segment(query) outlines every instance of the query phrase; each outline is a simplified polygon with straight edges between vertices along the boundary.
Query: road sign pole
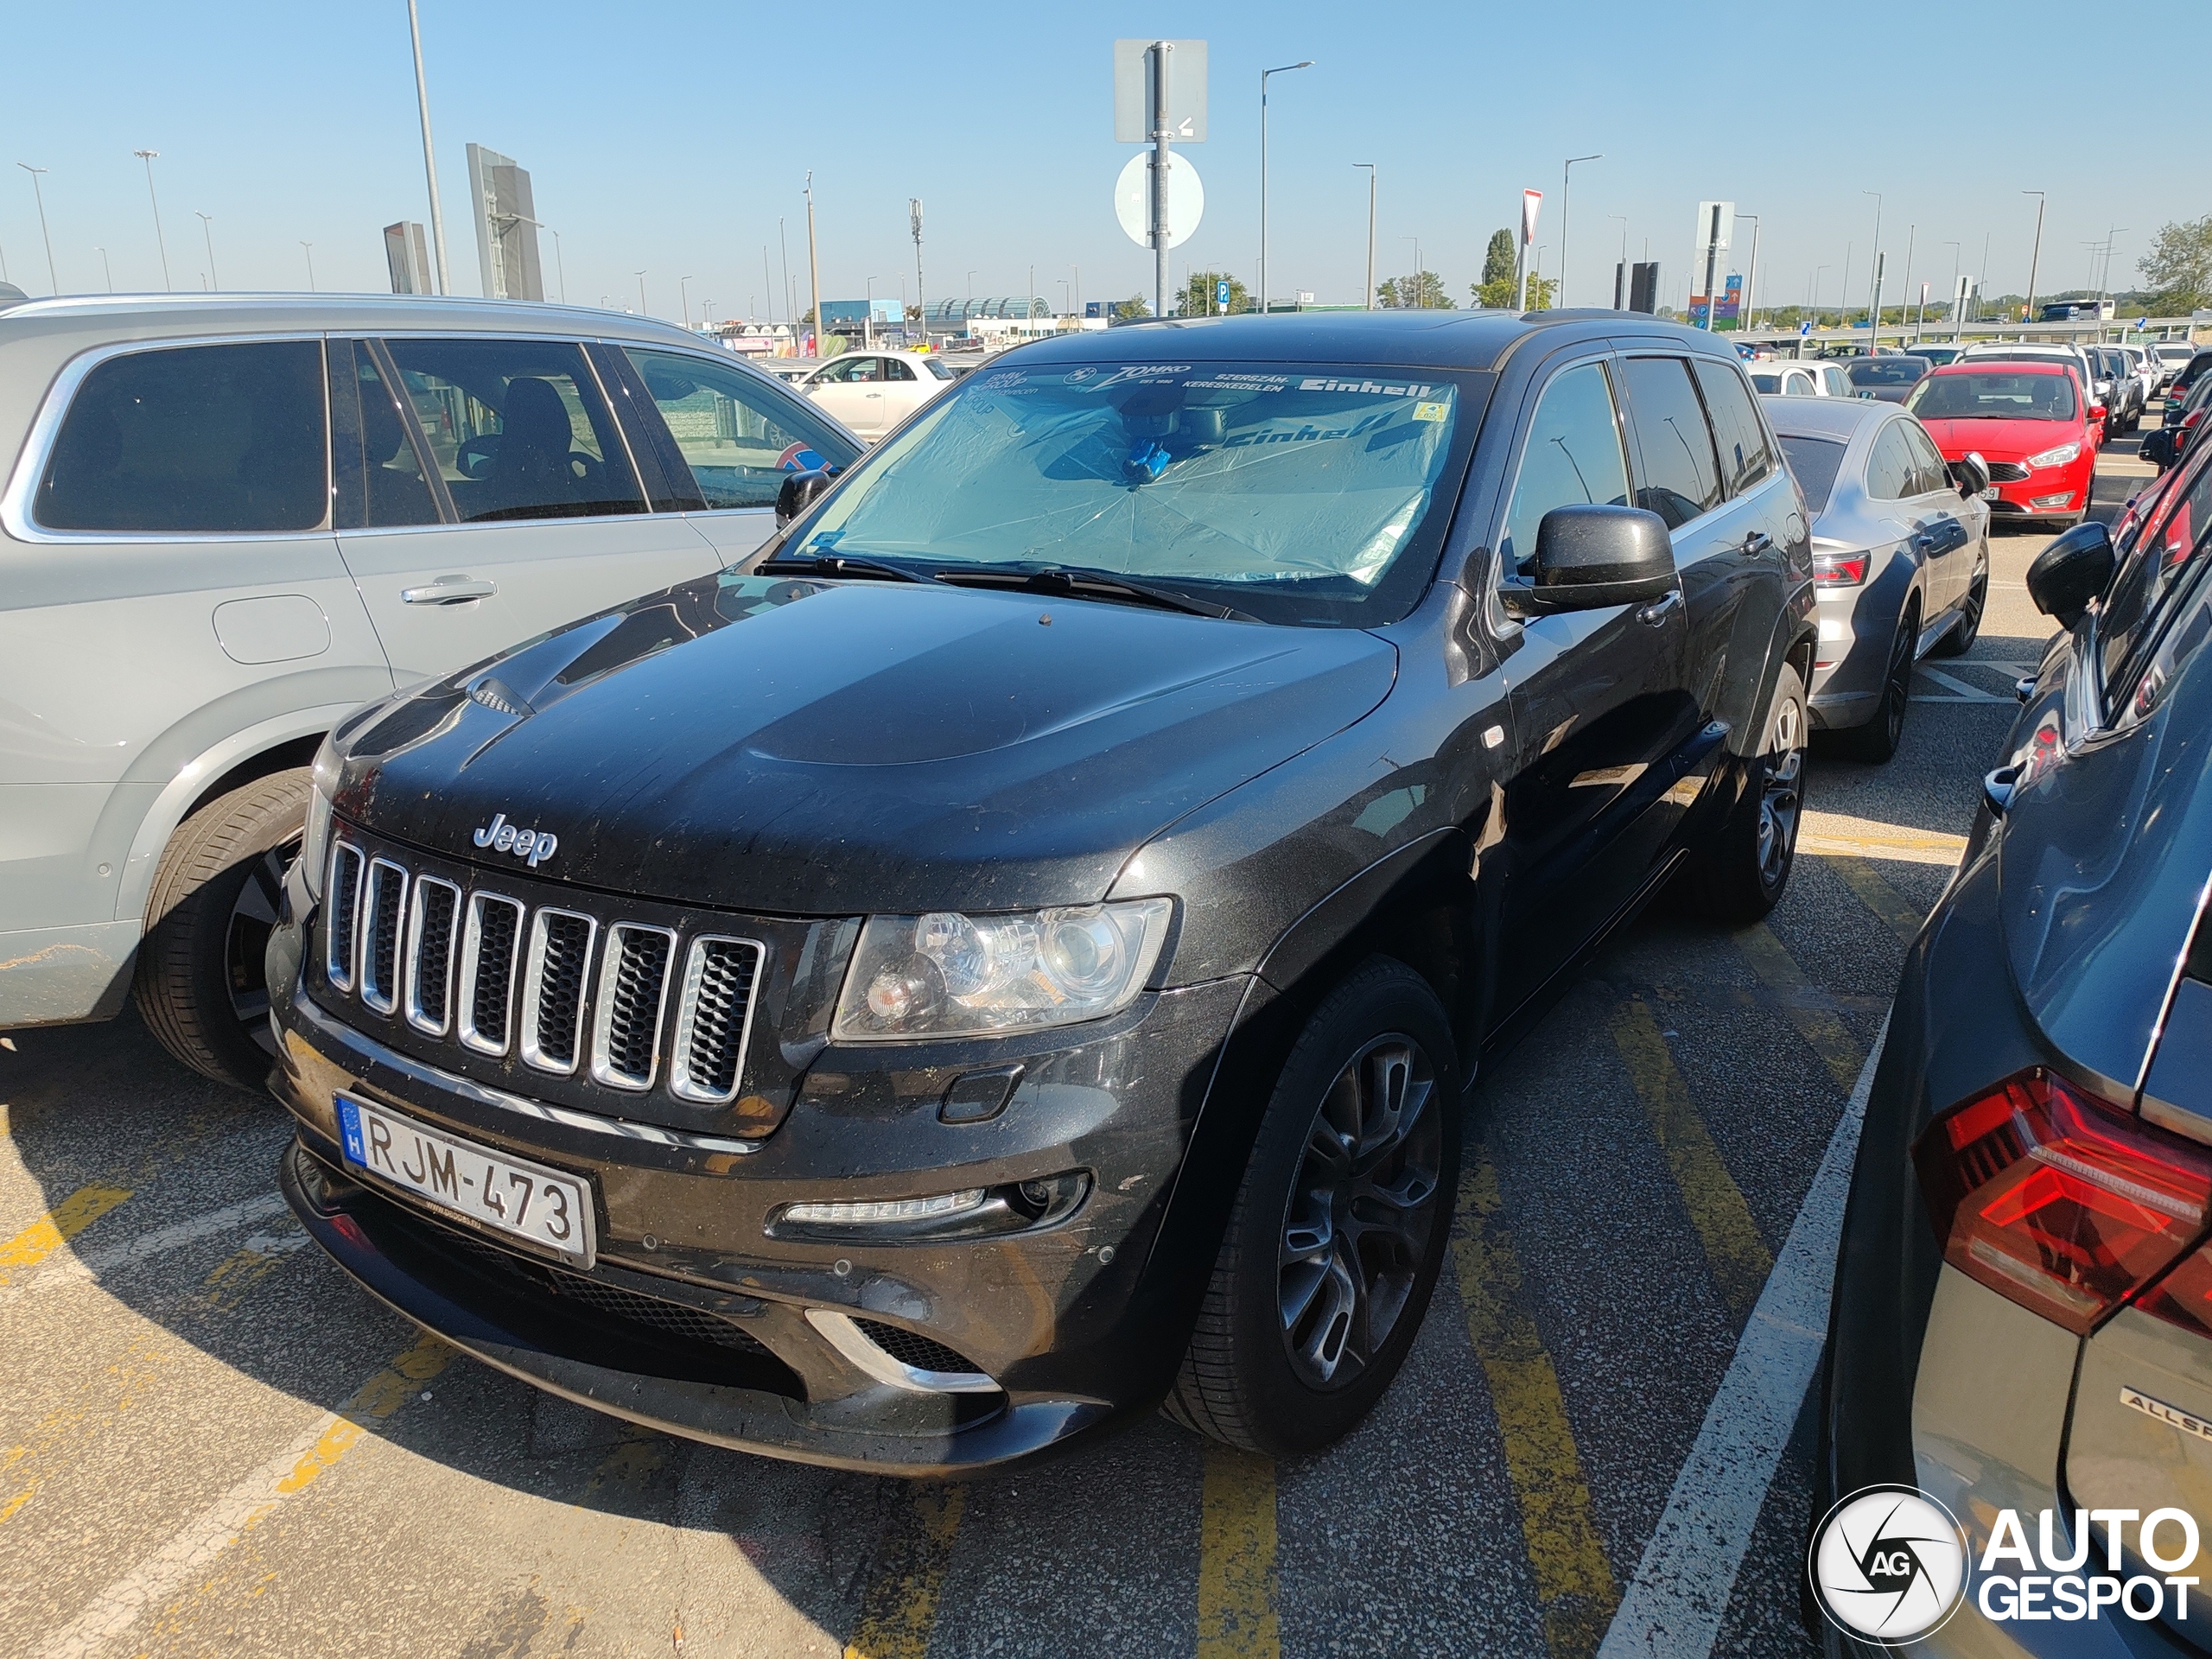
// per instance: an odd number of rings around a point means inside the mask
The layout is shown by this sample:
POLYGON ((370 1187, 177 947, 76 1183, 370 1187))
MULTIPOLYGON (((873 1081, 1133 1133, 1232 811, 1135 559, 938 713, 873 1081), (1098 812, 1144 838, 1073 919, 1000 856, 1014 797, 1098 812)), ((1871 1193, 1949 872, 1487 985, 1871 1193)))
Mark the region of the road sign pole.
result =
POLYGON ((1154 119, 1152 138, 1154 151, 1151 170, 1151 233, 1155 258, 1155 315, 1164 318, 1167 314, 1167 296, 1170 282, 1168 191, 1170 166, 1169 42, 1159 40, 1151 48, 1154 119))

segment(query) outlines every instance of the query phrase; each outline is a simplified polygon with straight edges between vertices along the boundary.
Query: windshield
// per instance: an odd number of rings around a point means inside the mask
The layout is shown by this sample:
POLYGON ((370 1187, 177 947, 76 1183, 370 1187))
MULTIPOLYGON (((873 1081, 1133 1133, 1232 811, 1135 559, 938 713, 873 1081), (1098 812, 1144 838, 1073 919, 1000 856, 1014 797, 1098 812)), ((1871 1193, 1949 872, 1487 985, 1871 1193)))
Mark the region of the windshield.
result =
POLYGON ((1882 357, 1856 360, 1849 365, 1847 371, 1854 385, 1863 386, 1911 385, 1929 373, 1929 365, 1926 360, 1916 357, 1882 357))
POLYGON ((1917 385, 1904 406, 1923 420, 1943 418, 2070 421, 2078 414, 2073 377, 2063 372, 2014 372, 1952 371, 1932 375, 1917 385))
POLYGON ((1787 463, 1804 497, 1808 512, 1816 518, 1825 510, 1847 446, 1845 442, 1825 439, 1781 435, 1780 441, 1787 463))
POLYGON ((1098 569, 1202 597, 1270 620, 1368 625, 1404 613, 1432 575, 1453 491, 1489 389, 1486 375, 1268 364, 1128 365, 1089 363, 991 369, 963 380, 864 461, 779 550, 783 556, 840 556, 941 569, 1098 569))

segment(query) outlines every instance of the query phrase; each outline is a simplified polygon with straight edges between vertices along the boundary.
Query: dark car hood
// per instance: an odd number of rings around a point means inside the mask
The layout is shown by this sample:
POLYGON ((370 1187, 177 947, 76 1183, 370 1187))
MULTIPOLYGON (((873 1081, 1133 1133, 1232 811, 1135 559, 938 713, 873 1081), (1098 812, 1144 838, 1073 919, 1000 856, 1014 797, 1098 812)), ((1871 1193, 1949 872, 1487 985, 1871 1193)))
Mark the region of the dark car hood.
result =
MULTIPOLYGON (((2066 692, 2060 676, 2047 672, 2013 734, 2020 753, 2043 753, 2005 815, 1999 849, 2004 932, 2018 992, 2046 1036, 2079 1065, 2106 1079, 2116 1099, 2133 1093, 2177 965, 2188 944, 2212 861, 2212 671, 2209 659, 2176 678, 2162 707, 2128 732, 2097 738, 2061 754, 2055 741, 2066 692)), ((2082 671, 2069 652, 2060 652, 2067 674, 2082 671)))
POLYGON ((1265 626, 1110 604, 900 583, 788 582, 723 574, 648 597, 528 644, 492 664, 391 701, 340 734, 348 759, 337 799, 340 817, 439 854, 495 862, 472 838, 495 818, 559 838, 537 876, 683 902, 790 914, 988 909, 1096 901, 1135 849, 1180 816, 1358 720, 1382 700, 1395 675, 1395 649, 1363 631, 1265 626))

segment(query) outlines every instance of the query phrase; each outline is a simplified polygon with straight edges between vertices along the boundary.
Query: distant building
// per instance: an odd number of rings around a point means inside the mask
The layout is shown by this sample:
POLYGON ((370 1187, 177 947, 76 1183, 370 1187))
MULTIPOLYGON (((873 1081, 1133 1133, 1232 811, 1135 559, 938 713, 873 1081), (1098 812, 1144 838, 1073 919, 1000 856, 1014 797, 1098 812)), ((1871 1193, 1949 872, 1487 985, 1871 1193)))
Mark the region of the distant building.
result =
POLYGON ((931 333, 959 334, 969 332, 967 325, 977 320, 997 320, 1050 317, 1050 308, 1042 297, 1016 297, 950 300, 931 303, 926 308, 926 325, 931 333))
POLYGON ((544 298, 534 205, 529 174, 510 158, 474 143, 466 147, 483 296, 488 298, 542 302, 544 298))
POLYGON ((420 222, 403 221, 385 227, 384 237, 392 293, 398 295, 428 295, 434 292, 423 228, 420 222))

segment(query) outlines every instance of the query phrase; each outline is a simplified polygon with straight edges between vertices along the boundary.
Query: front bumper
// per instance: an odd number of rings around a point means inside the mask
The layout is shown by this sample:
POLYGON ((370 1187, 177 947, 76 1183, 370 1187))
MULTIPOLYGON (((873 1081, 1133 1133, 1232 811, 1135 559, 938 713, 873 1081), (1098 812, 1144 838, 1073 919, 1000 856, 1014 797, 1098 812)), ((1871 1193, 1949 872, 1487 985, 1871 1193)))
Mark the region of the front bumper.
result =
POLYGON ((2061 467, 2037 469, 2024 480, 2007 480, 1993 486, 1993 493, 1985 497, 1993 519, 2024 520, 2075 516, 2086 511, 2092 493, 2096 450, 2088 448, 2082 457, 2061 467))
POLYGON ((1148 996, 1116 1019, 1021 1039, 826 1050, 809 1070, 789 1117, 755 1147, 537 1105, 400 1055, 332 1017, 295 978, 277 1004, 276 1092, 298 1121, 298 1142, 283 1158, 283 1190, 313 1237, 373 1294, 484 1362, 564 1396, 672 1433, 768 1455, 887 1474, 939 1474, 1028 1458, 1154 1406, 1173 1380, 1205 1262, 1155 1249, 1183 1157, 1247 982, 1236 978, 1148 996), (471 1141, 579 1176, 594 1192, 599 1255, 588 1272, 526 1255, 342 1162, 333 1099, 341 1090, 471 1141), (767 1230, 784 1206, 802 1200, 893 1198, 1049 1179, 1073 1172, 1088 1177, 1088 1196, 1065 1218, 993 1236, 914 1241, 776 1238, 767 1230), (1021 1068, 1005 1107, 984 1122, 941 1122, 938 1105, 959 1077, 1007 1065, 1021 1068))

